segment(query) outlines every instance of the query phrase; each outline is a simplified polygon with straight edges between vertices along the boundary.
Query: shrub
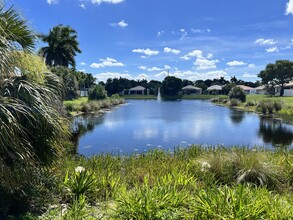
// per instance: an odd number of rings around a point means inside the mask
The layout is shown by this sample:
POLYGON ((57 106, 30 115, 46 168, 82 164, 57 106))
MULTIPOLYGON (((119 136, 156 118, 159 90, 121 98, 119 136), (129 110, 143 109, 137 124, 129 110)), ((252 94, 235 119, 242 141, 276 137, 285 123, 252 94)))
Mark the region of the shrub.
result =
POLYGON ((86 103, 83 103, 82 108, 81 106, 81 111, 87 113, 91 111, 91 107, 90 104, 86 103))
POLYGON ((230 105, 231 107, 239 105, 238 104, 238 100, 236 99, 231 99, 230 101, 230 105))
POLYGON ((274 108, 276 112, 280 111, 282 109, 283 105, 282 101, 278 100, 274 100, 274 108))
POLYGON ((107 98, 107 93, 104 87, 100 85, 96 85, 90 89, 89 92, 89 100, 102 100, 107 98))
POLYGON ((246 100, 246 95, 242 89, 238 87, 233 87, 229 93, 228 95, 230 100, 233 99, 237 99, 241 101, 241 102, 245 102, 246 100))
POLYGON ((248 101, 245 105, 246 107, 255 106, 255 103, 252 101, 248 101))

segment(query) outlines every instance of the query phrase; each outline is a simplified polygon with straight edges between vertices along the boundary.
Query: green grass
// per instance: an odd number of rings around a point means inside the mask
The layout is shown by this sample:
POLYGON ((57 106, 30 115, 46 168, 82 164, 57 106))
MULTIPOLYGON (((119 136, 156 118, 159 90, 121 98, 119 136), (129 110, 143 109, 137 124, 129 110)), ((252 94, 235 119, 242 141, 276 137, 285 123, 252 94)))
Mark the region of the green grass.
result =
MULTIPOLYGON (((53 169, 59 194, 56 194, 60 201, 67 202, 70 208, 64 215, 69 216, 90 216, 102 219, 290 219, 293 215, 293 157, 292 152, 284 149, 274 150, 238 148, 223 148, 192 146, 184 149, 177 148, 172 152, 156 150, 141 154, 135 154, 128 156, 99 155, 90 158, 78 157, 63 158, 53 169), (80 165, 86 170, 76 173, 75 168, 80 165)), ((58 219, 58 214, 53 210, 49 210, 44 214, 42 219, 58 219)), ((56 210, 60 210, 61 205, 57 204, 56 210)))
POLYGON ((209 100, 215 98, 227 98, 227 96, 225 95, 183 95, 183 99, 196 99, 205 100, 209 100))
POLYGON ((122 98, 127 99, 143 99, 141 100, 150 99, 157 99, 157 96, 153 95, 123 95, 122 98))
POLYGON ((80 98, 72 100, 65 101, 63 102, 65 106, 68 105, 77 105, 81 106, 82 104, 88 102, 88 97, 80 97, 80 98))

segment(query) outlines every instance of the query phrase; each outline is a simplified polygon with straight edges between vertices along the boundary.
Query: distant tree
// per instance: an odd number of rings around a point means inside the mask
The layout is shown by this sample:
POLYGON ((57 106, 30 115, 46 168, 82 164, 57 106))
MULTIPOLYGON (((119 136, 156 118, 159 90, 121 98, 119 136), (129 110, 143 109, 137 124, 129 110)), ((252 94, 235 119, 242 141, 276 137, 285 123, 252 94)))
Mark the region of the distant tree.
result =
POLYGON ((60 77, 60 78, 63 82, 64 87, 63 88, 64 99, 67 100, 71 100, 76 98, 79 96, 78 91, 78 83, 74 70, 66 68, 67 67, 52 67, 51 70, 52 73, 54 73, 60 77))
POLYGON ((234 77, 231 77, 230 82, 233 84, 237 84, 238 82, 238 78, 237 80, 236 76, 232 76, 234 77))
POLYGON ((54 27, 50 30, 48 35, 40 35, 41 40, 49 45, 40 49, 40 53, 45 59, 47 65, 52 66, 62 66, 69 67, 70 64, 74 69, 76 64, 75 59, 76 54, 82 52, 79 48, 79 44, 77 40, 77 32, 69 26, 58 25, 54 27))
POLYGON ((86 73, 78 71, 74 71, 76 72, 74 73, 76 77, 78 84, 78 86, 80 90, 82 89, 86 89, 91 88, 94 84, 95 86, 96 77, 95 79, 91 73, 86 73))
POLYGON ((182 86, 184 87, 188 85, 194 85, 192 81, 185 79, 182 81, 182 86))
POLYGON ((121 82, 121 77, 120 79, 116 78, 112 79, 108 79, 106 83, 105 88, 109 96, 114 95, 112 94, 117 94, 121 93, 124 89, 123 83, 122 85, 121 82))
POLYGON ((266 66, 265 70, 262 70, 258 75, 262 80, 262 84, 267 84, 272 86, 277 85, 279 85, 281 90, 280 92, 280 96, 283 96, 284 92, 284 85, 293 79, 293 62, 292 62, 288 60, 278 60, 273 64, 271 63, 266 66))
POLYGON ((236 86, 232 88, 228 95, 230 100, 233 99, 237 99, 241 101, 241 102, 245 102, 246 100, 246 95, 242 89, 236 86))
POLYGON ((211 86, 213 81, 210 79, 208 79, 203 82, 205 83, 207 87, 210 87, 211 86))
POLYGON ((96 85, 92 87, 89 91, 89 100, 102 100, 107 98, 107 93, 104 87, 100 85, 96 85))
POLYGON ((165 95, 169 95, 173 96, 174 95, 178 95, 179 91, 181 91, 182 87, 182 80, 173 76, 168 76, 163 80, 162 85, 162 93, 165 95))
POLYGON ((155 95, 156 95, 158 91, 159 90, 157 89, 162 87, 162 82, 156 80, 152 80, 148 83, 148 87, 150 91, 150 94, 155 95))
POLYGON ((224 94, 228 94, 231 90, 234 86, 235 88, 235 84, 229 83, 225 85, 224 85, 222 89, 223 93, 224 94))

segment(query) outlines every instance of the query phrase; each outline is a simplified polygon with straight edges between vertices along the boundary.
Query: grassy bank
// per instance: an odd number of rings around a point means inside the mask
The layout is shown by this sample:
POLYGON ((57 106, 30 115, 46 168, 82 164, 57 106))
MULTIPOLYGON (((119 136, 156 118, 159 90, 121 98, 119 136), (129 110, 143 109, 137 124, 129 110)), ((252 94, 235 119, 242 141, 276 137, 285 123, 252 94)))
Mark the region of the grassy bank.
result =
POLYGON ((273 151, 263 149, 227 148, 204 148, 200 146, 192 146, 185 149, 177 149, 172 153, 159 150, 155 150, 142 154, 135 154, 127 157, 123 156, 100 155, 90 158, 79 157, 69 158, 64 158, 53 168, 56 187, 51 192, 55 197, 55 201, 60 201, 52 206, 43 214, 41 219, 290 219, 293 215, 293 157, 292 152, 280 149, 273 151))
POLYGON ((124 99, 119 97, 120 96, 113 96, 111 97, 103 100, 99 100, 95 101, 93 100, 89 101, 87 97, 83 97, 73 100, 68 101, 64 101, 64 105, 67 111, 72 115, 76 115, 81 113, 85 113, 96 112, 106 109, 108 109, 114 106, 124 103, 124 99))
POLYGON ((263 95, 247 95, 246 98, 246 102, 242 103, 243 102, 238 102, 234 99, 231 103, 227 98, 217 98, 212 100, 212 101, 221 105, 224 105, 228 107, 232 107, 244 111, 256 112, 260 114, 266 115, 270 117, 278 118, 290 123, 293 123, 293 97, 275 97, 263 95))

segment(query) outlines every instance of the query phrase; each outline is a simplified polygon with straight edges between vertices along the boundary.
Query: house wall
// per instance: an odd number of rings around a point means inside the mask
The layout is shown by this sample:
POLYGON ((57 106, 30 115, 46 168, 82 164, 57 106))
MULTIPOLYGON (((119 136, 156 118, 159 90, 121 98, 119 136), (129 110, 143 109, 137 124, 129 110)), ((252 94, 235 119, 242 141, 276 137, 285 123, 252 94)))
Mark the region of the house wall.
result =
POLYGON ((293 96, 293 89, 284 89, 284 96, 293 96))

